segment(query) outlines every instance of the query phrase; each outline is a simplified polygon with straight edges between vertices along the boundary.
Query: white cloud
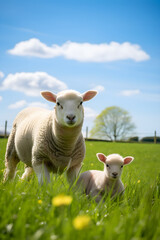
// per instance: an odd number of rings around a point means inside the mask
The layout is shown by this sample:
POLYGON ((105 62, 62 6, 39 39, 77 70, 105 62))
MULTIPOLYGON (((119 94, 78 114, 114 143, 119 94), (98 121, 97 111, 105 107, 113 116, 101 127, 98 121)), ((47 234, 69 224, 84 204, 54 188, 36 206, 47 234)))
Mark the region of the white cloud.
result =
POLYGON ((138 89, 134 90, 125 90, 121 91, 121 95, 129 97, 132 96, 140 94, 140 90, 138 89))
POLYGON ((0 78, 1 80, 4 76, 4 73, 0 71, 0 78))
POLYGON ((44 72, 40 72, 30 73, 22 72, 20 73, 10 74, 5 78, 0 87, 0 90, 8 90, 6 89, 22 92, 29 96, 40 96, 40 91, 43 90, 50 90, 57 93, 58 92, 63 90, 67 88, 66 84, 55 78, 56 77, 51 76, 44 72))
POLYGON ((96 92, 101 92, 105 90, 104 86, 100 85, 98 85, 96 86, 92 89, 98 91, 96 92))
POLYGON ((99 114, 93 109, 88 107, 84 107, 84 115, 86 120, 92 120, 99 114))
POLYGON ((61 46, 55 44, 51 46, 48 46, 40 41, 39 39, 34 38, 29 40, 20 42, 16 44, 14 48, 8 51, 9 54, 20 56, 29 56, 43 58, 52 58, 62 56, 68 59, 74 60, 82 62, 106 62, 131 59, 135 61, 142 61, 147 60, 151 57, 144 51, 143 51, 139 45, 132 44, 128 42, 125 42, 121 44, 116 42, 110 42, 109 44, 105 43, 98 44, 84 43, 79 43, 67 41, 61 46))
POLYGON ((156 93, 148 93, 143 91, 143 92, 138 89, 134 90, 125 90, 121 91, 120 95, 128 97, 138 95, 140 95, 141 98, 138 98, 144 101, 153 102, 159 102, 160 100, 160 94, 156 93))
POLYGON ((16 109, 24 107, 28 104, 27 103, 25 100, 20 100, 22 101, 19 101, 9 105, 8 108, 11 109, 16 109))
POLYGON ((2 101, 2 96, 0 96, 0 101, 2 101))
POLYGON ((14 103, 9 105, 8 108, 11 109, 15 109, 27 107, 40 107, 49 109, 49 108, 48 104, 47 104, 40 102, 28 102, 24 100, 19 100, 21 101, 18 101, 14 103))
POLYGON ((45 44, 39 41, 41 40, 34 38, 27 41, 23 41, 19 43, 17 43, 13 49, 9 50, 8 49, 8 53, 13 54, 11 55, 26 56, 30 56, 42 58, 52 58, 58 56, 59 56, 59 47, 55 45, 54 45, 51 47, 49 47, 45 44))

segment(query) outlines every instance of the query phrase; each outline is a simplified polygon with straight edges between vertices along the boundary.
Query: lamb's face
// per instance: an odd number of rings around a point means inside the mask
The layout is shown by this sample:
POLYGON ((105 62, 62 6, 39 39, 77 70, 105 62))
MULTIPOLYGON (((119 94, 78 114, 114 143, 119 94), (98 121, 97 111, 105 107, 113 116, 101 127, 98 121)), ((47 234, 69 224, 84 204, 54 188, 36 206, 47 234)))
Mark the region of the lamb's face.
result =
POLYGON ((107 177, 114 180, 120 178, 122 172, 123 166, 124 165, 120 162, 114 163, 108 162, 108 164, 106 160, 104 171, 106 172, 107 177))
POLYGON ((98 160, 104 163, 104 171, 107 177, 113 180, 120 178, 122 172, 123 166, 128 164, 132 162, 134 159, 133 157, 129 156, 128 156, 124 158, 118 154, 113 154, 106 156, 102 153, 96 153, 98 160))
POLYGON ((55 107, 56 113, 56 117, 58 122, 62 125, 69 127, 74 127, 82 123, 83 121, 84 116, 84 112, 82 104, 83 104, 83 99, 81 95, 73 94, 65 94, 58 96, 57 95, 56 104, 56 109, 55 107))

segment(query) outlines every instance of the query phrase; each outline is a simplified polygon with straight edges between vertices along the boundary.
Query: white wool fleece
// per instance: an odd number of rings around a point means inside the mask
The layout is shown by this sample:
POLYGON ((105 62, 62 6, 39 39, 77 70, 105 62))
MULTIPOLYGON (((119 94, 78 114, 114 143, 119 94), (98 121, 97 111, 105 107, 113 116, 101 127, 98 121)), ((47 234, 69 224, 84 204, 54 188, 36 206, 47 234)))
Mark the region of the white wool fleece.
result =
POLYGON ((88 91, 82 94, 73 90, 67 90, 56 94, 46 91, 41 92, 41 95, 47 100, 57 104, 52 111, 41 108, 29 108, 25 109, 18 114, 13 124, 13 127, 10 135, 8 141, 5 158, 5 163, 6 169, 4 179, 5 181, 14 177, 17 164, 20 160, 27 165, 26 170, 22 178, 26 178, 33 169, 38 177, 39 183, 43 183, 44 180, 48 182, 50 181, 50 172, 59 173, 63 172, 66 169, 69 182, 72 183, 75 179, 79 171, 85 155, 85 146, 82 134, 82 128, 84 115, 83 102, 87 101, 93 98, 98 93, 95 91, 88 91))

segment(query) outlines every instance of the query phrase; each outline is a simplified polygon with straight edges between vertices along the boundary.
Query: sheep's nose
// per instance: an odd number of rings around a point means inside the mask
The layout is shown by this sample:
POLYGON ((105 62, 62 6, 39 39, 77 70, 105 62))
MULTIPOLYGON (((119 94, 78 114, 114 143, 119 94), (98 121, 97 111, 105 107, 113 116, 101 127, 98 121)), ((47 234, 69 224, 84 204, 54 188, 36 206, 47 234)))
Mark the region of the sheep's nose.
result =
POLYGON ((74 120, 76 116, 72 114, 68 114, 70 115, 67 115, 67 119, 70 119, 68 120, 73 121, 74 120))
POLYGON ((115 177, 117 177, 118 173, 117 172, 113 172, 112 175, 115 177))

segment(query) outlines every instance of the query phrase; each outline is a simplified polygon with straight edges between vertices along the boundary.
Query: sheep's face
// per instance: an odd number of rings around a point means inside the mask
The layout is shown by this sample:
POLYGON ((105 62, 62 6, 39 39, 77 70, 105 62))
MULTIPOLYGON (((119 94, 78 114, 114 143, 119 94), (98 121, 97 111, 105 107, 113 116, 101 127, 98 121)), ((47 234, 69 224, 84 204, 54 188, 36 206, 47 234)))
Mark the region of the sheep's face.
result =
POLYGON ((81 95, 78 95, 74 94, 69 96, 63 95, 57 96, 56 102, 56 106, 55 111, 56 109, 56 114, 57 122, 61 124, 62 125, 69 127, 73 127, 78 125, 82 123, 83 121, 84 116, 84 112, 82 104, 83 104, 83 99, 81 95))
POLYGON ((49 101, 56 103, 55 109, 56 117, 57 122, 61 125, 69 127, 74 127, 80 125, 83 121, 84 115, 83 102, 91 99, 98 93, 95 91, 88 91, 82 94, 79 93, 79 92, 71 90, 67 90, 59 93, 57 95, 53 93, 47 91, 43 92, 41 92, 42 96, 49 101))
POLYGON ((108 156, 106 156, 102 153, 97 153, 97 156, 98 160, 104 163, 104 171, 107 177, 113 180, 120 178, 122 171, 124 165, 131 163, 134 159, 133 157, 129 156, 124 158, 118 154, 112 154, 108 156))

